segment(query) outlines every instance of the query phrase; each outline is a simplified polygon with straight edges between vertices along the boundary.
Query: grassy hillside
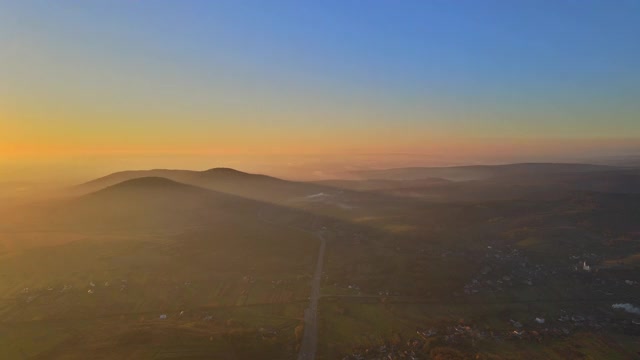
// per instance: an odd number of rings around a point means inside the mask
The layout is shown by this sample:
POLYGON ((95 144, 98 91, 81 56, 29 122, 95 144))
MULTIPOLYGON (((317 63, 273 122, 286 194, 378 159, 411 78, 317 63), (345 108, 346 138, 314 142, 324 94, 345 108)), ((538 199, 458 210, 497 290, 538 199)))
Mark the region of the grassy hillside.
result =
POLYGON ((146 177, 126 181, 80 197, 28 206, 20 210, 25 216, 16 215, 14 224, 7 224, 0 239, 6 251, 0 255, 0 310, 1 358, 84 358, 89 351, 104 357, 147 358, 183 356, 225 357, 231 354, 238 359, 252 359, 261 354, 269 354, 273 358, 290 358, 296 347, 295 329, 300 325, 318 241, 298 224, 309 224, 312 215, 272 205, 212 191, 162 178, 146 177), (167 315, 168 321, 162 321, 160 315, 167 315), (36 344, 28 339, 40 339, 36 344))

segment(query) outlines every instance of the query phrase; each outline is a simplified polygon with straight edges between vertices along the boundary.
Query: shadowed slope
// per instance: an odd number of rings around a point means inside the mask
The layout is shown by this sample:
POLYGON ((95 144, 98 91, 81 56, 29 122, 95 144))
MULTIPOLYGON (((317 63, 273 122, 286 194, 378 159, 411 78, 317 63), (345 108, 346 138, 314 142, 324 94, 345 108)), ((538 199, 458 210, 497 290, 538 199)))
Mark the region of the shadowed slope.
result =
POLYGON ((71 200, 50 204, 44 208, 44 217, 48 223, 66 227, 75 227, 111 230, 136 229, 158 230, 165 229, 178 229, 195 226, 208 226, 226 217, 239 216, 255 216, 255 209, 259 206, 256 202, 243 198, 217 192, 159 177, 143 177, 125 181, 71 200))

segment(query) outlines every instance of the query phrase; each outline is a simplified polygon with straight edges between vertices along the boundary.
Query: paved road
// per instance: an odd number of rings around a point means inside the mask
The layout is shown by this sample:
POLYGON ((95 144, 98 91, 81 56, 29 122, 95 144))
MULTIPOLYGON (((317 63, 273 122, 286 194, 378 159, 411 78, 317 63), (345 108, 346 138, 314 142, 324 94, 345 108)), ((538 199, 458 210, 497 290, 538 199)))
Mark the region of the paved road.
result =
POLYGON ((311 360, 315 359, 317 344, 317 338, 318 328, 317 324, 318 306, 320 295, 320 289, 326 244, 326 241, 320 232, 315 234, 321 241, 315 271, 312 282, 310 301, 309 308, 305 309, 304 320, 304 332, 300 350, 298 357, 298 360, 311 360))
MULTIPOLYGON (((312 279, 310 301, 309 306, 304 313, 304 331, 300 349, 298 356, 298 360, 314 360, 316 355, 318 332, 317 318, 318 314, 318 306, 320 295, 320 286, 323 272, 323 268, 326 244, 326 240, 323 236, 321 231, 311 231, 297 228, 293 228, 302 231, 311 233, 320 240, 320 245, 314 274, 312 279)), ((264 213, 264 209, 260 209, 257 216, 263 221, 271 224, 276 225, 278 224, 265 218, 264 213)), ((319 219, 316 215, 310 229, 317 229, 319 219)))

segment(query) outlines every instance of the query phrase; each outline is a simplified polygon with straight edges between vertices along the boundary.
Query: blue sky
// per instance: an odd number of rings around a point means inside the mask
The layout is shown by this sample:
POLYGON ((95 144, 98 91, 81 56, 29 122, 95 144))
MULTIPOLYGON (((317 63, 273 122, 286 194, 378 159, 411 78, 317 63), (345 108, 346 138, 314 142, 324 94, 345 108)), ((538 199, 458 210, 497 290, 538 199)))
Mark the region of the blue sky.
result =
POLYGON ((281 153, 313 143, 320 153, 320 138, 339 128, 344 134, 342 149, 369 148, 370 143, 388 141, 388 146, 380 151, 395 151, 410 143, 413 150, 421 144, 470 139, 570 138, 575 139, 640 140, 640 1, 348 1, 183 1, 153 0, 105 1, 0 1, 0 75, 5 80, 0 89, 0 103, 5 129, 11 130, 15 149, 27 148, 34 142, 87 150, 88 143, 116 149, 147 148, 152 153, 158 146, 154 139, 179 147, 187 143, 214 151, 215 143, 227 148, 254 148, 258 152, 277 147, 281 153))

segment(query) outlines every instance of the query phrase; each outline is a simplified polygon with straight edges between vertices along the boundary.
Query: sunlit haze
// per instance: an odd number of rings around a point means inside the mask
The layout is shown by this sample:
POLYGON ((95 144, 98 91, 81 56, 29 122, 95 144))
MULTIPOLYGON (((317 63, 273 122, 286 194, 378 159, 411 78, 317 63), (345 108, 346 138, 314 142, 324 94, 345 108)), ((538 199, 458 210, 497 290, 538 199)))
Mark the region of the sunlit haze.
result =
POLYGON ((137 1, 1 1, 0 13, 0 177, 12 180, 30 180, 51 174, 74 181, 125 168, 207 168, 227 165, 250 171, 267 171, 289 178, 311 179, 335 176, 352 168, 544 161, 598 161, 640 154, 640 4, 636 1, 533 1, 516 3, 509 1, 321 1, 137 1))
POLYGON ((640 0, 0 0, 0 360, 150 360, 189 359, 262 360, 568 360, 639 359, 640 351, 640 0))

